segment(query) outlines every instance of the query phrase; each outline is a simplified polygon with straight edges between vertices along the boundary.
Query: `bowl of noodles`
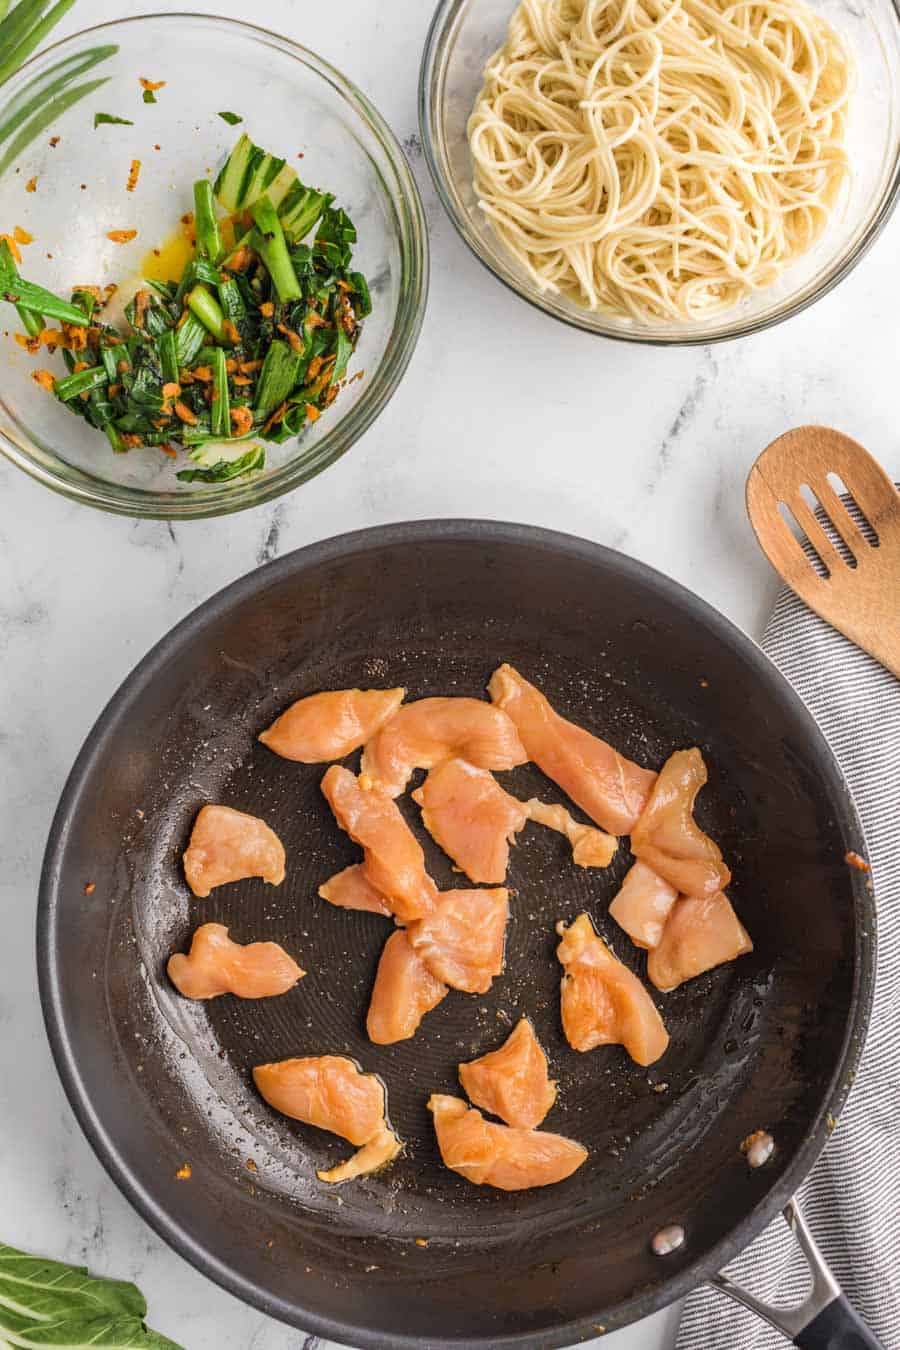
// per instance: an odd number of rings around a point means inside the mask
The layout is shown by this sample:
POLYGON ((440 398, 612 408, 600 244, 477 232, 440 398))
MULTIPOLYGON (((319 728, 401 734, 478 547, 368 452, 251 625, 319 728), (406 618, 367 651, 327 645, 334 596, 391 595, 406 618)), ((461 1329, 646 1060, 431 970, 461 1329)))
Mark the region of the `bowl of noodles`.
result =
POLYGON ((893 0, 764 0, 440 0, 427 39, 420 78, 420 118, 425 152, 439 195, 463 239, 494 275, 537 308, 573 326, 609 337, 656 344, 708 343, 759 331, 808 307, 845 277, 878 235, 900 195, 900 17, 893 0))

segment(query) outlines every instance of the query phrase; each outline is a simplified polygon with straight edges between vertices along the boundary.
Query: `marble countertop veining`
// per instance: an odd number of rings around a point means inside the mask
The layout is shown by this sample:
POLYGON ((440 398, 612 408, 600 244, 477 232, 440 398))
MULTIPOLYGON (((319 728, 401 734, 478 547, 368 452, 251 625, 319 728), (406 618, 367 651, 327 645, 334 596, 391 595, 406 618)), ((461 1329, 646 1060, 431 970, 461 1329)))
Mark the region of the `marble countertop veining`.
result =
MULTIPOLYGON (((422 338, 399 394, 361 443, 332 470, 278 503, 230 518, 173 525, 107 517, 55 497, 0 461, 0 712, 0 825, 4 937, 0 984, 0 1184, 4 1198, 0 1239, 139 1281, 149 1299, 153 1324, 191 1350, 311 1350, 314 1340, 271 1321, 212 1285, 160 1242, 113 1187, 80 1133, 56 1079, 39 1010, 33 952, 35 898, 43 846, 61 786, 84 735, 120 681, 153 642, 208 595, 265 560, 332 533, 393 520, 452 515, 521 520, 584 535, 634 554, 693 588, 752 634, 759 633, 777 586, 755 545, 743 509, 743 480, 757 451, 786 427, 814 420, 854 434, 900 476, 897 411, 900 364, 900 218, 894 221, 853 276, 812 310, 770 332, 722 347, 669 351, 609 343, 563 328, 523 305, 485 273, 456 237, 434 195, 423 163, 416 122, 416 72, 431 8, 420 0, 344 0, 336 24, 333 8, 296 0, 269 0, 264 21, 330 58, 370 94, 405 144, 424 195, 433 248, 432 298, 422 338)), ((609 1350, 661 1350, 672 1343, 672 1311, 602 1341, 609 1350)), ((67 19, 67 28, 122 15, 121 0, 84 0, 67 19)), ((247 16, 234 0, 193 0, 194 8, 247 16)))

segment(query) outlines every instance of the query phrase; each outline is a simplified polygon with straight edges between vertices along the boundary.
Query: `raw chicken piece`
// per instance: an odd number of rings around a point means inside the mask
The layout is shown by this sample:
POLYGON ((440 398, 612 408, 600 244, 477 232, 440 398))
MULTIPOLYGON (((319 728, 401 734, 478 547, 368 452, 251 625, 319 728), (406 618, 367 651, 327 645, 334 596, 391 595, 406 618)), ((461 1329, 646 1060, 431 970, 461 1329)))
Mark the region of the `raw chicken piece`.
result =
POLYGON ((403 706, 367 745, 362 757, 362 772, 379 781, 392 798, 404 792, 413 768, 429 768, 455 755, 483 769, 505 770, 525 762, 527 757, 515 727, 505 713, 483 700, 464 697, 439 697, 420 700, 403 706))
POLYGON ((280 946, 273 942, 259 942, 243 945, 229 939, 227 926, 207 922, 193 933, 189 955, 173 954, 168 961, 167 969, 169 977, 183 996, 193 999, 208 999, 228 992, 246 1000, 281 995, 293 986, 306 974, 280 946))
POLYGON ((509 1192, 557 1183, 569 1176, 587 1159, 587 1150, 579 1144, 562 1136, 547 1132, 515 1128, 485 1121, 480 1112, 454 1096, 433 1094, 427 1104, 433 1115, 438 1143, 444 1164, 477 1185, 487 1184, 509 1192))
POLYGON ((542 1122, 556 1099, 556 1084, 549 1079, 546 1057, 529 1020, 523 1017, 500 1049, 458 1066, 459 1077, 466 1094, 475 1105, 499 1117, 509 1125, 525 1129, 534 1128, 542 1122))
POLYGON ((340 1181, 384 1165, 398 1154, 403 1145, 388 1128, 385 1117, 385 1094, 383 1084, 374 1074, 364 1073, 348 1057, 327 1055, 319 1057, 296 1058, 258 1066, 253 1069, 253 1077, 259 1092, 274 1109, 292 1118, 339 1135, 360 1148, 361 1152, 336 1168, 316 1173, 322 1181, 340 1181), (394 1142, 390 1146, 385 1135, 390 1135, 394 1142))
POLYGON ((544 695, 509 665, 503 664, 495 671, 488 685, 489 694, 496 705, 507 712, 515 724, 529 757, 578 804, 603 829, 617 835, 628 834, 640 816, 656 776, 622 756, 604 741, 563 718, 554 710, 544 695))
POLYGON ((207 897, 213 888, 227 883, 252 877, 259 877, 274 885, 280 885, 285 876, 285 852, 280 840, 271 828, 258 818, 221 805, 205 805, 198 813, 183 861, 186 880, 194 894, 201 898, 207 897))
POLYGON ((435 1007, 449 993, 447 985, 434 977, 412 947, 406 931, 396 929, 387 940, 379 962, 367 1017, 367 1030, 370 1041, 377 1044, 391 1044, 413 1037, 424 1015, 435 1007))
POLYGON ((663 992, 670 992, 684 982, 716 966, 732 960, 753 950, 753 944, 726 895, 720 892, 709 898, 680 898, 674 906, 665 925, 661 940, 648 956, 647 974, 652 983, 663 992))
POLYGON ((369 1175, 386 1167, 402 1150, 403 1144, 387 1125, 383 1125, 373 1138, 346 1161, 330 1169, 317 1171, 317 1177, 322 1181, 333 1184, 340 1183, 364 1175, 369 1175))
POLYGON ((373 912, 389 918, 392 914, 392 910, 379 891, 375 889, 367 879, 363 864, 353 864, 333 876, 318 889, 319 896, 337 907, 373 912))
POLYGON ((663 767, 640 819, 632 831, 631 846, 633 854, 683 895, 712 896, 725 887, 732 877, 718 847, 696 824, 692 815, 696 796, 707 780, 706 768, 700 749, 694 748, 673 753, 663 767))
POLYGON ((618 840, 615 836, 579 822, 561 805, 544 803, 535 797, 523 804, 529 819, 564 835, 572 846, 574 864, 584 867, 607 867, 618 849, 618 840))
POLYGON ((635 1062, 646 1067, 660 1058, 668 1046, 669 1038, 659 1013, 641 981, 619 961, 595 931, 587 914, 582 914, 567 928, 563 921, 556 926, 561 940, 556 955, 565 968, 561 983, 561 1010, 564 1033, 573 1050, 587 1051, 604 1044, 622 1044, 635 1062))
POLYGON ((563 806, 543 803, 535 798, 522 803, 504 790, 490 772, 454 757, 431 769, 423 785, 411 796, 422 808, 423 823, 439 845, 472 881, 482 883, 499 883, 505 880, 509 859, 509 846, 529 819, 566 835, 573 847, 574 862, 582 866, 607 866, 617 848, 617 840, 594 827, 577 823, 563 806))
POLYGON ((678 891, 643 862, 637 860, 629 870, 618 893, 610 905, 609 914, 631 938, 635 945, 645 949, 656 947, 660 942, 668 916, 678 897, 678 891))
POLYGON ((488 889, 452 890, 440 893, 433 911, 423 919, 409 926, 407 932, 411 946, 423 961, 433 976, 453 988, 471 993, 484 993, 490 988, 493 978, 503 970, 505 934, 509 914, 508 892, 505 888, 488 889))
POLYGON ((421 806, 423 823, 438 844, 474 883, 501 883, 505 880, 509 858, 509 845, 528 820, 527 808, 504 790, 489 771, 474 766, 459 758, 452 758, 431 769, 424 783, 411 796, 421 806))
POLYGON ((405 696, 405 688, 385 690, 365 690, 353 689, 319 693, 298 700, 279 716, 271 726, 260 734, 259 740, 279 756, 296 762, 313 763, 341 759, 366 743, 396 711, 405 696))
POLYGON ((425 871, 424 853, 395 804, 378 786, 363 774, 358 778, 345 768, 333 764, 325 773, 321 786, 339 824, 364 851, 363 869, 366 880, 375 892, 384 897, 392 913, 403 923, 417 919, 430 912, 437 894, 434 883, 425 871))

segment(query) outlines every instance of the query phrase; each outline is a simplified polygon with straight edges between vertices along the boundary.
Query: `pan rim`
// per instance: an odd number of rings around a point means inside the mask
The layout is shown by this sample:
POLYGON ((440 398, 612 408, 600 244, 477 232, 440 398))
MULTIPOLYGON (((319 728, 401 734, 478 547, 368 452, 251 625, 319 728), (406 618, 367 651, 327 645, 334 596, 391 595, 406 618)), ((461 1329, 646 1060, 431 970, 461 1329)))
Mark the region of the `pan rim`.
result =
MULTIPOLYGON (((241 604, 302 569, 386 545, 397 548, 449 540, 486 544, 513 543, 573 554, 589 562, 610 565, 693 611, 705 627, 741 653, 758 677, 779 686, 780 695, 817 746, 827 770, 826 790, 845 837, 856 852, 866 856, 864 832, 845 777, 822 730, 785 676, 749 635, 697 594, 651 566, 594 541, 542 527, 482 518, 425 519, 374 526, 316 541, 250 571, 202 602, 155 643, 118 687, 90 729, 67 778, 49 832, 39 884, 36 929, 38 984, 45 1026, 57 1073, 83 1133, 111 1179, 158 1236, 203 1274, 252 1307, 315 1336, 379 1350, 386 1344, 384 1331, 307 1312, 297 1301, 272 1296, 188 1232, 134 1175, 125 1156, 92 1104, 67 1027, 61 991, 59 953, 56 938, 57 896, 62 856, 81 790, 105 732, 128 702, 148 684, 185 642, 241 604)), ((598 1316, 608 1331, 629 1325, 671 1304, 729 1264, 778 1214, 816 1164, 850 1091, 862 1051, 874 992, 876 945, 876 917, 874 895, 852 875, 856 961, 847 1029, 827 1088, 801 1148, 761 1201, 714 1246, 658 1284, 599 1312, 590 1322, 570 1322, 539 1333, 542 1346, 566 1347, 595 1336, 598 1316)), ((494 1335, 477 1338, 428 1337, 431 1349, 525 1350, 534 1344, 535 1332, 494 1335)), ((422 1337, 391 1331, 390 1344, 401 1350, 423 1350, 422 1337)))

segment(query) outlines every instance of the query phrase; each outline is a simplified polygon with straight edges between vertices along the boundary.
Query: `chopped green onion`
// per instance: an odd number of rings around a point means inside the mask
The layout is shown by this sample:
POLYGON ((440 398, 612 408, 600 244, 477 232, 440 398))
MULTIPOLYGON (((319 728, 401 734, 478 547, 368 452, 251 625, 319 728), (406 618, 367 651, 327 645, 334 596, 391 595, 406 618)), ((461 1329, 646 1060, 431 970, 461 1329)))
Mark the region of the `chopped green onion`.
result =
POLYGON ((175 330, 177 363, 180 369, 190 366, 197 359, 197 355, 205 343, 207 335, 206 328, 193 313, 188 313, 183 323, 175 330))
POLYGON ((187 306, 219 343, 227 343, 227 338, 225 331, 225 317, 217 301, 203 285, 197 285, 189 293, 186 298, 187 306))
POLYGON ((280 300, 284 303, 300 299, 302 292, 288 250, 283 230, 276 211, 268 197, 264 196, 253 203, 250 209, 256 227, 251 236, 253 245, 261 256, 270 274, 280 300))
POLYGON ((230 405, 225 354, 223 348, 216 348, 211 368, 213 376, 213 390, 210 408, 210 420, 212 433, 224 439, 228 437, 230 432, 230 405))
POLYGON ((118 379, 117 360, 116 354, 117 348, 107 345, 102 345, 100 351, 100 358, 105 369, 109 383, 116 383, 118 379))
MULTIPOLYGON (((72 106, 108 82, 108 76, 100 79, 90 81, 70 89, 56 98, 39 114, 24 126, 22 130, 7 148, 0 163, 0 177, 17 160, 23 151, 44 129, 53 124, 72 106)), ((0 128, 0 140, 4 139, 0 128)))
POLYGON ((178 383, 180 371, 178 358, 177 335, 175 329, 169 329, 159 337, 158 346, 163 383, 178 383))
POLYGON ((80 309, 62 300, 43 288, 23 280, 17 272, 15 261, 7 243, 4 239, 0 244, 0 296, 16 306, 20 310, 27 310, 60 321, 82 326, 88 324, 88 316, 80 309))
POLYGON ((200 255, 208 260, 210 264, 215 265, 223 253, 222 241, 215 213, 215 204, 211 185, 208 179, 202 179, 194 183, 194 223, 197 246, 200 255))
POLYGON ((236 325, 246 318, 246 308, 237 282, 232 278, 221 282, 218 286, 218 293, 221 306, 226 318, 236 325))
POLYGON ((103 112, 95 112, 93 122, 94 130, 103 124, 132 126, 135 124, 131 120, 103 112))
POLYGON ((112 448, 115 453, 125 453, 128 448, 125 444, 122 438, 122 434, 112 421, 105 425, 103 429, 109 440, 112 448))
POLYGON ((242 116, 230 111, 222 111, 217 114, 220 118, 230 125, 234 126, 242 122, 243 120, 242 116))
POLYGON ((102 364, 73 374, 57 382, 55 388, 56 395, 62 402, 67 402, 83 393, 93 390, 107 383, 107 372, 102 364))
POLYGON ((73 6, 76 0, 60 0, 42 20, 40 16, 46 7, 47 0, 22 0, 0 25, 0 50, 10 53, 7 58, 0 66, 0 86, 7 81, 24 63, 39 44, 73 6))
POLYGON ((43 330, 44 326, 41 315, 39 313, 25 309, 20 305, 16 305, 17 312, 28 337, 37 337, 43 330))

